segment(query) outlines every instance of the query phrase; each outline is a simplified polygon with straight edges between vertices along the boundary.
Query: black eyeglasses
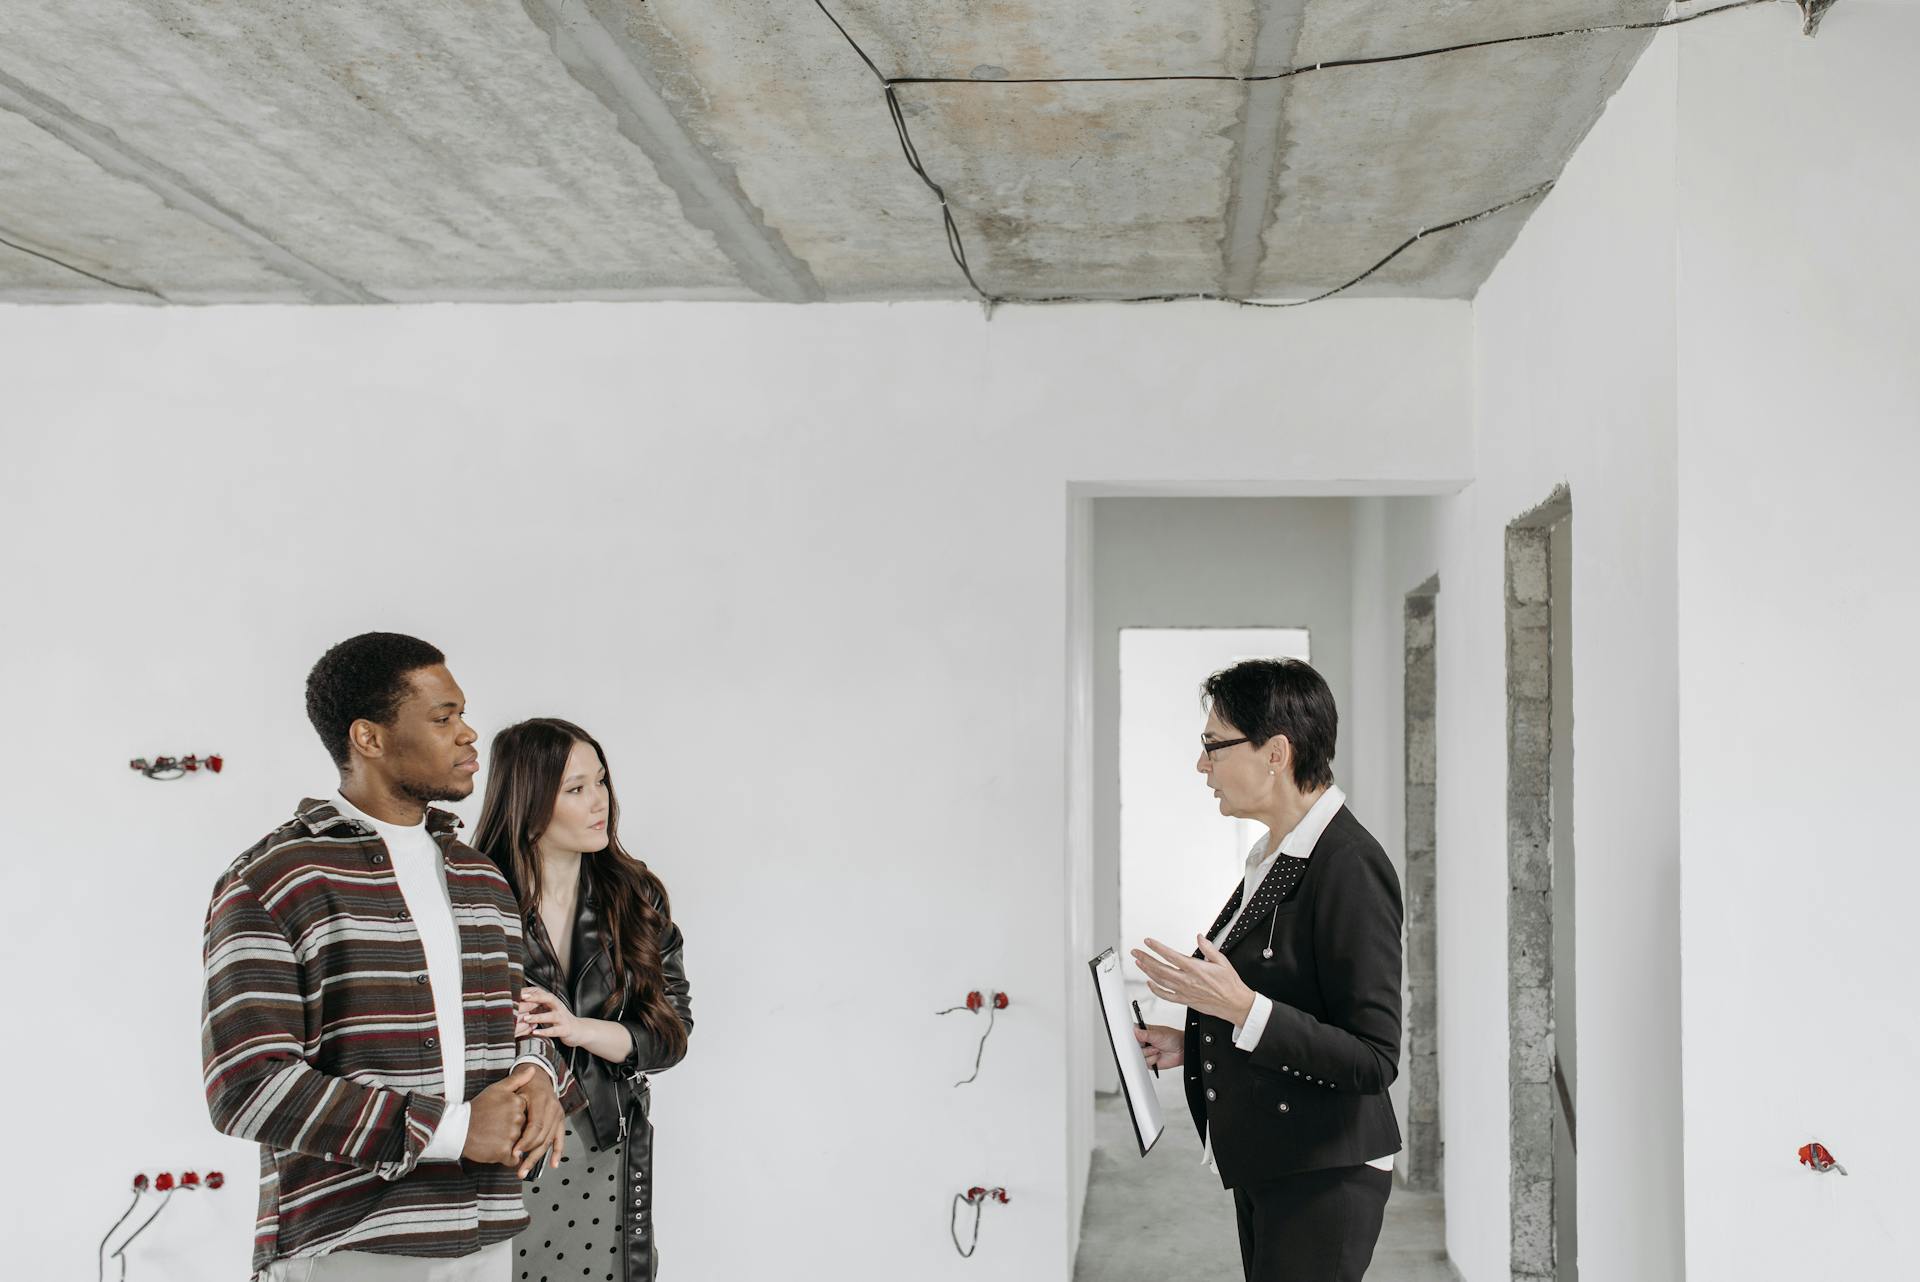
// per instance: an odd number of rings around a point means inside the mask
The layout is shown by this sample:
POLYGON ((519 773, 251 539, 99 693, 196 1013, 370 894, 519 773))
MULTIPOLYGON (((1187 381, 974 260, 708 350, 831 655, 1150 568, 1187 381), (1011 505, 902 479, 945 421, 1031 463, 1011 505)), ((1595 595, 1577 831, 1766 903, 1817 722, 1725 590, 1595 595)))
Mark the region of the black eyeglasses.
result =
POLYGON ((1203 734, 1200 739, 1203 751, 1211 761, 1214 751, 1250 742, 1250 738, 1244 737, 1222 740, 1212 740, 1203 734))

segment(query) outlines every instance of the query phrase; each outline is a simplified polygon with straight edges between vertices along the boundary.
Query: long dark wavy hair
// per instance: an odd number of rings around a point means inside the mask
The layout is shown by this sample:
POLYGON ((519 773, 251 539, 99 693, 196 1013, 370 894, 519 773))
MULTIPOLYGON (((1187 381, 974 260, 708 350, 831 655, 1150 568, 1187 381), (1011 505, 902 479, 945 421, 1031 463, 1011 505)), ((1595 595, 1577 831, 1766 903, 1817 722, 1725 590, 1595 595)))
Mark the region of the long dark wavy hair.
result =
POLYGON ((638 1001, 640 1022, 676 1056, 685 1052, 688 1035, 664 989, 662 947, 672 913, 665 886, 646 864, 623 849, 618 836, 619 805, 602 745, 578 725, 556 718, 533 718, 501 729, 492 740, 488 784, 473 845, 509 872, 526 915, 538 914, 542 882, 537 842, 551 820, 572 748, 577 741, 592 746, 607 774, 609 801, 606 850, 582 856, 582 885, 591 887, 605 919, 616 981, 602 1015, 612 1016, 624 991, 638 1001))

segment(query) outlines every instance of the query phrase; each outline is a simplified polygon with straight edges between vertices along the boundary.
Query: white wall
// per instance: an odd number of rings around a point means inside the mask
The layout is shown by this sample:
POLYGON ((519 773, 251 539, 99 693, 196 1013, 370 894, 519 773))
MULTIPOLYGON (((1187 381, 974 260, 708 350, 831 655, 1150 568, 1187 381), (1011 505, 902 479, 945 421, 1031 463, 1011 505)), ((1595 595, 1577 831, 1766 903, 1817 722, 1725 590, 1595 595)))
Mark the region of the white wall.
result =
POLYGON ((1813 1277, 1884 1278, 1912 1276, 1920 1043, 1914 1028, 1912 912, 1920 891, 1914 809, 1915 637, 1920 635, 1920 522, 1912 490, 1920 468, 1920 271, 1912 224, 1920 189, 1913 126, 1920 117, 1920 7, 1888 0, 1852 0, 1832 11, 1814 42, 1789 38, 1780 15, 1764 11, 1682 42, 1679 108, 1680 279, 1679 618, 1688 1269, 1692 1282, 1813 1277), (1795 1150, 1815 1136, 1832 1148, 1851 1174, 1818 1176, 1796 1165, 1795 1150))
MULTIPOLYGON (((1356 712, 1399 733, 1401 594, 1438 571, 1441 1044, 1450 1251, 1470 1282, 1506 1275, 1506 1120, 1501 529, 1562 480, 1573 492, 1574 771, 1578 843, 1581 1272, 1589 1279, 1900 1277, 1912 1262, 1894 1238, 1919 1191, 1908 1158, 1920 1136, 1904 1100, 1915 1082, 1906 920, 1920 883, 1911 854, 1911 733, 1920 705, 1904 675, 1920 614, 1910 482, 1920 462, 1920 273, 1907 224, 1920 192, 1909 128, 1920 102, 1909 65, 1920 50, 1920 12, 1860 0, 1836 10, 1811 43, 1771 7, 1712 21, 1655 42, 1476 302, 1476 482, 1458 497, 1356 504, 1356 712), (1847 1179, 1799 1170, 1793 1151, 1816 1134, 1851 1165, 1847 1179)), ((1355 762, 1357 777, 1399 788, 1399 746, 1355 762)))
MULTIPOLYGON (((1104 497, 1093 500, 1092 602, 1094 613, 1094 953, 1121 936, 1119 709, 1119 632, 1126 627, 1308 627, 1314 653, 1341 709, 1350 690, 1350 500, 1339 498, 1170 498, 1104 497)), ((1119 1089, 1109 1050, 1089 1013, 1096 1087, 1108 1091, 1119 1089)), ((1193 930, 1203 930, 1218 906, 1217 901, 1193 930)))
POLYGON ((719 1279, 827 1272, 841 1278, 1065 1278, 1091 1137, 1081 917, 1073 917, 1062 751, 1090 709, 1066 725, 1069 483, 1375 488, 1458 481, 1468 470, 1470 338, 1465 304, 1339 302, 1277 315, 1201 307, 1005 312, 988 324, 971 308, 649 306, 0 310, 0 554, 11 625, 0 637, 9 732, 0 748, 0 838, 16 858, 4 964, 40 994, 16 1021, 39 1106, 14 1113, 8 1267, 24 1277, 79 1277, 133 1170, 224 1167, 236 1184, 163 1220, 136 1266, 147 1279, 241 1277, 252 1213, 249 1146, 214 1136, 203 1115, 197 1044, 200 921, 218 869, 331 778, 300 709, 301 679, 326 644, 369 627, 416 631, 446 648, 482 733, 531 712, 574 716, 603 737, 623 787, 630 843, 666 877, 686 930, 698 1025, 690 1060, 658 1081, 658 1221, 670 1272, 719 1279), (978 1084, 958 1092, 976 1027, 930 1012, 987 985, 1011 992, 978 1084), (946 1239, 950 1194, 971 1183, 1008 1185, 1014 1202, 987 1211, 979 1257, 963 1264, 946 1239), (132 755, 211 750, 231 759, 223 777, 150 784, 124 769, 132 755))
POLYGON ((1673 114, 1675 45, 1654 43, 1475 302, 1476 481, 1457 497, 1360 503, 1356 523, 1356 710, 1376 731, 1357 766, 1359 785, 1381 799, 1379 836, 1401 854, 1403 596, 1437 571, 1437 907, 1440 1056, 1448 1248, 1468 1282, 1507 1277, 1509 1208, 1504 611, 1504 529, 1567 481, 1573 500, 1572 604, 1581 1044, 1580 1205, 1583 1277, 1651 1282, 1680 1277, 1682 1257, 1676 685, 1673 114))

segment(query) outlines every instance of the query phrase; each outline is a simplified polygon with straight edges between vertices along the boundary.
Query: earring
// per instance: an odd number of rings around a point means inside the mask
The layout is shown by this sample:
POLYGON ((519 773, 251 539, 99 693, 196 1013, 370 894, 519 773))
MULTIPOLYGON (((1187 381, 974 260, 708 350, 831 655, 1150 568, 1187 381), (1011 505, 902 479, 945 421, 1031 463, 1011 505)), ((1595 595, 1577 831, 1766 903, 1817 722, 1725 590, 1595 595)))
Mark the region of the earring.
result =
POLYGON ((1276 770, 1270 769, 1269 774, 1270 776, 1274 776, 1276 774, 1276 770))

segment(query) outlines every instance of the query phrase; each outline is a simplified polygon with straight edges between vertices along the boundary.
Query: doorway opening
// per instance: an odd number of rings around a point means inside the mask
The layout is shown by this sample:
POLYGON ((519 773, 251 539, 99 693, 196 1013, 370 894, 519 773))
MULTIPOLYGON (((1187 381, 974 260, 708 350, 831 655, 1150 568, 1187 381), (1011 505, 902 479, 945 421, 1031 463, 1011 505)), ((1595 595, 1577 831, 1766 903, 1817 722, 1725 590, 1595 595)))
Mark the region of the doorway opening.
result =
POLYGON ((1571 500, 1563 485, 1542 504, 1507 527, 1505 592, 1508 726, 1508 870, 1511 1275, 1516 1282, 1577 1282, 1577 1108, 1571 593, 1571 500))

